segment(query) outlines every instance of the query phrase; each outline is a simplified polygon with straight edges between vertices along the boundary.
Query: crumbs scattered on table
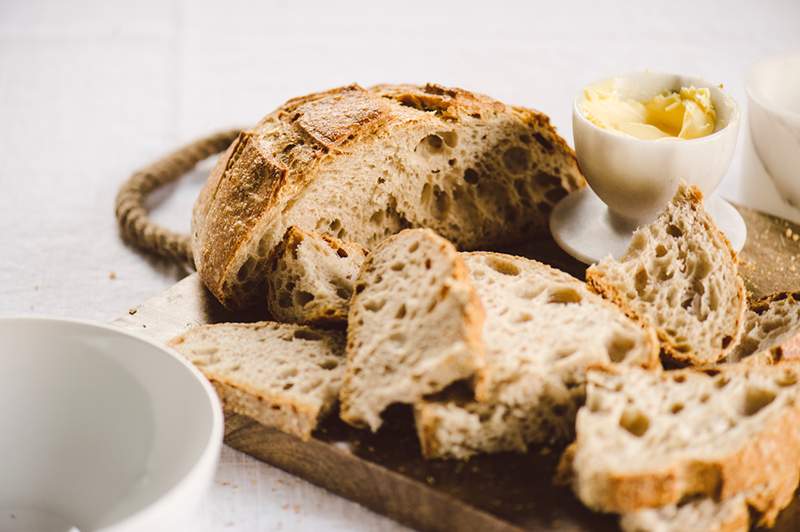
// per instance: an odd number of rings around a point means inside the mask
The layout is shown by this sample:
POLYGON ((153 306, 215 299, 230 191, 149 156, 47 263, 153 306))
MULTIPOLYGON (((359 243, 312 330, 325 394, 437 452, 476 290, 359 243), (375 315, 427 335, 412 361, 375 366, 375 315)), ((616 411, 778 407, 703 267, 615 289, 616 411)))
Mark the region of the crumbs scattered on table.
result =
POLYGON ((134 308, 130 308, 128 311, 128 314, 131 315, 135 315, 137 313, 138 309, 134 308))
POLYGON ((109 280, 113 280, 117 279, 117 275, 115 271, 110 271, 108 275, 109 280))

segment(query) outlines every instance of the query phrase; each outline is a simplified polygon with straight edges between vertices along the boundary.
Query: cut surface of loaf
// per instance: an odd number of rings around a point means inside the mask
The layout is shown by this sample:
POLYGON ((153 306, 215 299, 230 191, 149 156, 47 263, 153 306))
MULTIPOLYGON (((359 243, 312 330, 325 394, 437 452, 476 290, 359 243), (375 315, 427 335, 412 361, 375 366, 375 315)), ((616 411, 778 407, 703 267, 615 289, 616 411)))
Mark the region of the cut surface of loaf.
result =
POLYGON ((414 403, 424 396, 441 390, 454 381, 470 377, 482 362, 483 344, 480 337, 483 321, 483 309, 471 284, 463 260, 451 243, 427 229, 412 229, 403 231, 385 240, 369 254, 359 273, 348 317, 347 366, 342 390, 340 416, 348 423, 377 430, 382 423, 381 412, 392 403, 414 403))
POLYGON ((713 370, 699 371, 691 369, 659 373, 630 369, 619 376, 591 370, 588 381, 586 404, 577 414, 576 439, 572 456, 572 484, 577 496, 590 508, 600 511, 623 513, 677 504, 691 496, 712 497, 721 501, 743 493, 749 506, 762 515, 759 524, 771 524, 780 510, 789 502, 796 487, 800 465, 800 378, 796 364, 774 366, 723 365, 713 370))
POLYGON ((739 362, 762 364, 772 364, 787 360, 794 360, 800 358, 800 293, 779 292, 760 299, 752 303, 746 312, 744 330, 740 341, 728 355, 725 361, 734 363, 739 362))
POLYGON ((485 364, 479 369, 476 390, 478 401, 463 396, 444 400, 422 401, 415 408, 416 425, 424 454, 430 458, 450 457, 463 459, 479 452, 525 451, 530 443, 568 442, 572 437, 575 414, 583 400, 586 370, 600 365, 658 367, 658 344, 652 329, 644 329, 615 306, 589 290, 584 283, 567 274, 533 260, 497 253, 475 252, 462 254, 486 313, 483 336, 486 347, 485 364))
POLYGON ((749 528, 749 511, 744 495, 737 495, 720 502, 715 501, 710 498, 695 499, 679 505, 670 505, 665 507, 653 509, 643 509, 621 516, 620 525, 624 532, 684 532, 692 530, 706 532, 746 532, 749 528))
POLYGON ((365 248, 355 243, 342 241, 329 236, 305 231, 293 225, 287 231, 282 241, 273 253, 267 278, 267 306, 272 317, 282 322, 316 324, 328 324, 345 323, 356 275, 366 256, 365 248))
POLYGON ((370 248, 387 236, 407 227, 430 227, 462 248, 475 249, 494 247, 518 241, 547 228, 548 215, 554 204, 569 192, 585 185, 573 153, 542 113, 512 106, 469 91, 432 85, 384 85, 366 89, 353 85, 291 99, 240 136, 219 160, 194 207, 192 229, 193 249, 197 270, 209 290, 228 307, 240 307, 252 302, 264 281, 268 256, 291 225, 349 240, 370 248))
POLYGON ((703 365, 719 362, 734 348, 740 338, 746 304, 744 285, 738 273, 736 257, 724 235, 718 230, 702 206, 702 195, 698 189, 680 184, 673 199, 654 222, 635 231, 626 254, 619 260, 607 258, 587 269, 586 278, 591 288, 617 304, 633 317, 655 327, 662 346, 662 354, 680 364, 703 365))
POLYGON ((335 405, 344 370, 344 336, 342 332, 317 329, 300 325, 264 322, 241 324, 231 323, 197 326, 172 340, 168 343, 197 367, 214 386, 226 410, 247 416, 267 426, 273 427, 307 440, 319 421, 335 405))

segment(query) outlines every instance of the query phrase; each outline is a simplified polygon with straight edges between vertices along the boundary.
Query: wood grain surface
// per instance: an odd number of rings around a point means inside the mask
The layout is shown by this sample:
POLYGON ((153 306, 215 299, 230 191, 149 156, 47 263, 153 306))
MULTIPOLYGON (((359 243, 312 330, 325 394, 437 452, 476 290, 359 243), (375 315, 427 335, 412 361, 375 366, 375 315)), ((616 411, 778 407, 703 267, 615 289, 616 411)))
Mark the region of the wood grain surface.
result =
MULTIPOLYGON (((584 508, 566 488, 553 486, 552 479, 560 449, 536 449, 525 455, 505 454, 477 457, 467 462, 449 461, 426 461, 421 458, 410 409, 398 406, 388 410, 383 428, 375 434, 349 427, 332 414, 307 443, 242 416, 226 413, 225 442, 230 446, 415 528, 440 531, 470 530, 508 531, 515 530, 556 530, 561 531, 616 530, 618 521, 612 516, 596 514, 584 508)), ((739 208, 748 226, 748 240, 740 255, 742 273, 752 297, 760 297, 776 290, 800 290, 800 237, 794 238, 800 227, 748 209, 739 208)), ((254 321, 268 317, 258 312, 232 314, 217 303, 194 274, 184 279, 165 292, 132 309, 113 323, 163 342, 196 324, 232 321, 254 321)), ((585 267, 565 254, 550 238, 533 241, 516 249, 507 251, 541 260, 582 278, 585 267)), ((776 531, 800 530, 800 504, 797 497, 779 517, 776 531)))

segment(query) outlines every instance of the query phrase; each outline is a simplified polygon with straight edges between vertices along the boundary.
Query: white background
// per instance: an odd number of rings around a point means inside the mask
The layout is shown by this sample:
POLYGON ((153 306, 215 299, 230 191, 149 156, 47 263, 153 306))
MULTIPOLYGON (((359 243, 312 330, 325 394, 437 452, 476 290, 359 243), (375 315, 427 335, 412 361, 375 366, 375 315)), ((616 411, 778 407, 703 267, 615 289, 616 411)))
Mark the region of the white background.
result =
MULTIPOLYGON (((544 110, 571 144, 571 101, 580 87, 594 80, 630 70, 647 69, 694 74, 723 85, 743 107, 746 101, 743 81, 748 65, 764 55, 800 48, 800 0, 771 1, 569 2, 448 2, 444 1, 342 2, 137 1, 132 3, 0 0, 0 314, 38 313, 107 320, 176 282, 182 273, 143 257, 120 243, 111 207, 118 184, 139 166, 197 136, 230 126, 251 124, 289 97, 354 81, 366 86, 379 82, 438 82, 483 92, 503 100, 544 110)), ((197 516, 197 530, 395 530, 399 525, 232 450, 225 449, 215 485, 197 516)), ((155 217, 172 228, 187 230, 191 205, 204 176, 201 170, 157 202, 155 217)), ((742 200, 735 172, 720 187, 724 195, 742 200)))

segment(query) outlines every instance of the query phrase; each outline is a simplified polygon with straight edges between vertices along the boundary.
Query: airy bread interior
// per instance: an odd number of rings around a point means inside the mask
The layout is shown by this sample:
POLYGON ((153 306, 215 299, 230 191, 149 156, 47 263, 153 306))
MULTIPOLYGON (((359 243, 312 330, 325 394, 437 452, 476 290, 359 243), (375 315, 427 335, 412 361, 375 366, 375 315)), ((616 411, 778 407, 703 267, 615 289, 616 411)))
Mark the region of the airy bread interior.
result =
MULTIPOLYGON (((653 367, 658 365, 658 346, 653 330, 642 328, 612 304, 588 290, 584 283, 567 274, 533 260, 495 253, 477 252, 462 254, 486 313, 483 336, 486 347, 486 363, 479 369, 476 390, 478 402, 464 396, 421 402, 415 409, 417 429, 425 456, 466 458, 479 452, 524 451, 530 443, 563 443, 572 438, 575 413, 583 401, 587 368, 613 365, 653 367)), ((428 327, 438 328, 433 322, 428 327)))
POLYGON ((168 343, 196 366, 214 385, 226 409, 252 418, 267 426, 271 426, 305 439, 309 438, 319 419, 332 409, 337 397, 344 372, 344 338, 342 332, 316 329, 307 326, 269 322, 243 324, 231 323, 197 326, 172 340, 168 343))
POLYGON ((702 207, 702 196, 696 188, 681 184, 667 209, 652 223, 635 231, 626 254, 618 260, 608 258, 588 268, 586 275, 590 287, 616 303, 634 317, 655 327, 665 356, 681 364, 703 365, 721 361, 734 347, 740 338, 746 304, 744 286, 737 269, 737 259, 728 242, 702 207))
POLYGON ((454 381, 470 377, 483 360, 483 344, 480 337, 483 320, 483 310, 469 279, 463 261, 451 243, 427 229, 404 230, 381 243, 367 258, 359 273, 348 319, 347 368, 341 394, 341 417, 350 424, 370 427, 374 432, 382 423, 381 412, 392 403, 414 403, 424 396, 441 390, 454 381))

